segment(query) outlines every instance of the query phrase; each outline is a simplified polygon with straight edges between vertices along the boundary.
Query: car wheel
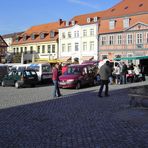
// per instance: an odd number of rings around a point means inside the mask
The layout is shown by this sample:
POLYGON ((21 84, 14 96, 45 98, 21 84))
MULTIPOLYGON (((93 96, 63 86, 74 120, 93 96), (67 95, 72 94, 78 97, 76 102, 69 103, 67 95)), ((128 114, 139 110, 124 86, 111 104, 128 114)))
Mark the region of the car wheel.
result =
POLYGON ((3 80, 1 83, 2 87, 5 87, 5 82, 3 80))
POLYGON ((15 88, 19 88, 20 86, 18 82, 15 82, 15 88))
POLYGON ((81 83, 79 82, 77 82, 76 89, 80 89, 81 87, 81 83))

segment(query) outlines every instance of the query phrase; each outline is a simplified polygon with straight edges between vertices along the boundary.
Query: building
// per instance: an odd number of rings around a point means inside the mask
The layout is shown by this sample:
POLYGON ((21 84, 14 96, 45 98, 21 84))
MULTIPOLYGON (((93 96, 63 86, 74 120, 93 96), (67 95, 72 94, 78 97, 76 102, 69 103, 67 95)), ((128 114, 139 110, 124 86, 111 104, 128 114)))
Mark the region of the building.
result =
POLYGON ((13 52, 14 54, 21 53, 22 55, 22 59, 21 57, 22 63, 25 63, 37 61, 50 61, 56 59, 58 59, 58 28, 62 26, 65 22, 60 19, 58 22, 49 23, 31 27, 22 34, 17 36, 13 42, 12 47, 13 52))
POLYGON ((138 56, 144 56, 148 55, 148 1, 146 0, 134 0, 134 2, 130 0, 122 0, 121 2, 111 8, 107 10, 101 19, 100 23, 99 34, 99 58, 102 59, 106 58, 111 59, 123 57, 138 56))
POLYGON ((67 60, 71 59, 72 63, 75 59, 78 59, 80 63, 87 60, 97 60, 99 52, 98 51, 98 33, 100 21, 100 17, 102 16, 104 12, 102 12, 104 11, 95 13, 80 15, 81 16, 76 16, 69 21, 67 21, 65 26, 64 27, 59 29, 59 55, 61 59, 65 59, 64 58, 67 60))
POLYGON ((7 44, 8 45, 7 50, 8 53, 13 53, 13 51, 11 47, 13 41, 16 37, 17 36, 21 35, 23 32, 18 32, 16 33, 6 34, 2 36, 5 41, 7 44))
POLYGON ((5 57, 8 45, 7 44, 2 37, 1 35, 0 38, 0 63, 6 62, 5 61, 5 57))

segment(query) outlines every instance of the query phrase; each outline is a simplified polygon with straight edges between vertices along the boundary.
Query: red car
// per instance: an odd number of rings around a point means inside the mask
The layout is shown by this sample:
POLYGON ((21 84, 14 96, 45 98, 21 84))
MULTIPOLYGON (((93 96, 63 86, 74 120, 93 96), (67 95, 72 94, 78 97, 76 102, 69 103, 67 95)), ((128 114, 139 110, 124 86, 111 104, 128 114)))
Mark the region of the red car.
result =
POLYGON ((82 86, 87 85, 91 85, 89 84, 95 85, 97 83, 95 70, 93 69, 95 68, 93 64, 83 64, 79 65, 70 65, 65 73, 59 77, 59 86, 63 88, 73 88, 80 89, 82 86))

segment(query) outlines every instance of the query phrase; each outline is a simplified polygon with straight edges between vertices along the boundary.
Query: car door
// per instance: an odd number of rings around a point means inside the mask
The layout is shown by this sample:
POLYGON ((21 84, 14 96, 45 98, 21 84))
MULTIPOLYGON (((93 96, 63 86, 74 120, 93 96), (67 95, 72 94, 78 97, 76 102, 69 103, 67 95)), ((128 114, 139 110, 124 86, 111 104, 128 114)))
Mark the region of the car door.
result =
POLYGON ((83 67, 82 72, 82 79, 84 80, 81 81, 83 85, 85 85, 89 83, 88 71, 87 67, 83 67))

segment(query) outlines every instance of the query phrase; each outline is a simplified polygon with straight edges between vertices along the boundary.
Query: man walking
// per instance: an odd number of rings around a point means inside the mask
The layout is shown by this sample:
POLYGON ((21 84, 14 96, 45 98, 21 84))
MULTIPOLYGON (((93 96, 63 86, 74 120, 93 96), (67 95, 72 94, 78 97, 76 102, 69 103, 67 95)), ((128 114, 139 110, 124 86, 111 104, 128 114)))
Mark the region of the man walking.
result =
POLYGON ((54 84, 53 97, 55 98, 56 97, 60 97, 61 95, 58 83, 59 79, 59 65, 60 64, 56 63, 54 69, 53 67, 53 72, 52 70, 53 74, 52 79, 54 84))
POLYGON ((108 91, 109 78, 111 75, 111 71, 110 62, 109 61, 105 61, 107 62, 102 66, 101 67, 99 72, 101 81, 100 91, 99 89, 98 96, 101 97, 102 97, 102 92, 105 84, 105 96, 109 96, 108 91))

